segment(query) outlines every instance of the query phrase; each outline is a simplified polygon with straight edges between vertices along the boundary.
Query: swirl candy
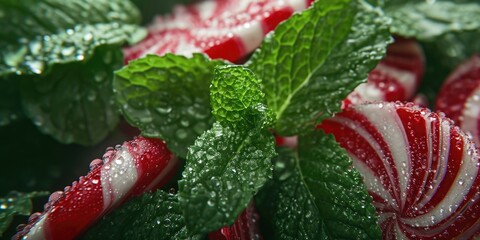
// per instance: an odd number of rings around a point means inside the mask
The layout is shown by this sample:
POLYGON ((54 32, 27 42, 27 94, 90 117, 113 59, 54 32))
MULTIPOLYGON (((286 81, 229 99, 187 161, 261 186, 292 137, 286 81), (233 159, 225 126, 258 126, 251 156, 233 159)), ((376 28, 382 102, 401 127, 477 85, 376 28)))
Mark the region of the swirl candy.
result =
POLYGON ((144 40, 132 47, 124 49, 126 63, 149 53, 161 55, 171 53, 190 55, 195 52, 203 52, 213 59, 222 58, 231 61, 238 61, 259 46, 265 35, 272 30, 281 22, 291 16, 294 12, 306 9, 314 0, 267 0, 263 1, 251 0, 210 0, 187 6, 177 6, 171 15, 164 17, 157 17, 148 29, 148 35, 144 40))
POLYGON ((144 192, 161 186, 172 177, 178 165, 178 161, 161 140, 141 137, 136 137, 135 139, 115 148, 109 148, 103 157, 103 161, 99 159, 93 160, 90 166, 91 170, 85 177, 81 176, 78 182, 73 182, 71 187, 66 187, 64 192, 56 192, 51 195, 43 213, 35 213, 30 216, 28 225, 19 226, 19 231, 12 239, 72 239, 79 235, 90 225, 112 209, 134 196, 138 196, 144 192))
POLYGON ((480 147, 480 130, 479 126, 480 120, 480 55, 475 55, 455 69, 453 73, 449 76, 443 85, 436 101, 436 109, 443 112, 466 132, 471 134, 476 145, 480 147))
POLYGON ((349 94, 343 102, 343 108, 347 107, 351 104, 357 104, 366 101, 408 101, 412 100, 422 78, 424 69, 424 61, 423 52, 419 44, 413 40, 400 38, 397 37, 394 43, 388 46, 386 56, 369 74, 367 82, 359 85, 353 92, 349 94))
POLYGON ((338 142, 348 153, 353 160, 353 165, 362 175, 368 191, 372 197, 379 216, 384 239, 469 239, 480 234, 480 165, 478 153, 474 145, 465 134, 448 119, 441 114, 433 113, 426 109, 411 104, 391 103, 367 103, 353 106, 333 118, 325 120, 320 126, 325 132, 333 134, 338 142))

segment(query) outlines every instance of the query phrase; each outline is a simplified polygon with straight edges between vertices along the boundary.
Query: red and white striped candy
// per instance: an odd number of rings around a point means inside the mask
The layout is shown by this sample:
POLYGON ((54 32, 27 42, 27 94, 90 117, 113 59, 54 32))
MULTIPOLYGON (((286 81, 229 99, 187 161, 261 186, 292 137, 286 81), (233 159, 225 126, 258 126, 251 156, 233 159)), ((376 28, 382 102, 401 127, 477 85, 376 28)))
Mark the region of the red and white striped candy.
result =
POLYGON ((397 37, 394 43, 388 46, 385 58, 369 73, 367 82, 359 85, 353 92, 349 94, 343 102, 342 108, 346 108, 351 104, 356 104, 367 101, 410 101, 414 96, 423 75, 424 67, 424 61, 423 52, 420 46, 414 40, 399 38, 397 37))
POLYGON ((441 89, 436 101, 436 110, 444 112, 448 117, 454 120, 456 124, 462 128, 466 132, 470 134, 477 146, 480 146, 480 55, 475 55, 455 69, 453 73, 447 78, 441 89))
POLYGON ((237 218, 235 222, 232 226, 227 226, 220 229, 214 232, 209 233, 208 238, 210 240, 260 240, 264 238, 260 234, 260 226, 259 215, 256 210, 253 200, 247 207, 237 218))
POLYGON ((104 160, 96 159, 90 164, 91 170, 85 177, 80 177, 79 181, 73 183, 71 187, 66 187, 64 192, 56 192, 51 195, 43 213, 33 213, 29 220, 29 224, 24 227, 20 226, 19 232, 12 239, 73 239, 80 234, 89 226, 106 213, 133 196, 137 196, 148 190, 154 189, 162 185, 173 176, 178 165, 178 161, 161 140, 141 137, 136 137, 135 139, 115 148, 108 149, 104 156, 104 160))
POLYGON ((325 120, 320 126, 325 132, 333 134, 341 146, 346 149, 353 161, 353 165, 362 175, 368 191, 372 197, 379 216, 384 239, 468 239, 480 233, 480 169, 479 155, 474 145, 465 134, 448 119, 443 116, 412 104, 390 103, 370 103, 356 105, 330 119, 325 120))
POLYGON ((144 56, 149 53, 160 55, 167 53, 174 53, 188 56, 195 52, 202 52, 214 59, 221 58, 234 62, 245 56, 259 46, 265 35, 276 27, 282 21, 286 19, 296 11, 305 10, 314 0, 209 0, 186 6, 177 6, 171 15, 163 17, 157 17, 149 27, 147 37, 139 43, 131 47, 124 49, 125 62, 144 56))

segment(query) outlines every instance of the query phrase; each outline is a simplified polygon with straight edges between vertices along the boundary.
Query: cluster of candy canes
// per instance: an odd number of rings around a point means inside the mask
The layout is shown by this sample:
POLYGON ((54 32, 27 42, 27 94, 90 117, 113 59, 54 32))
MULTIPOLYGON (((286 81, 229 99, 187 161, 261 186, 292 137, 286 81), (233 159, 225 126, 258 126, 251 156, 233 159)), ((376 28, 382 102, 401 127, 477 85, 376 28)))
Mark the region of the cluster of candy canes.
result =
POLYGON ((291 16, 295 11, 305 10, 314 0, 267 0, 263 1, 251 0, 238 0, 220 1, 204 1, 190 6, 177 6, 170 15, 159 17, 149 26, 147 37, 141 42, 131 47, 124 49, 125 63, 150 53, 160 55, 167 53, 174 53, 188 56, 195 52, 202 52, 214 59, 220 58, 235 62, 241 59, 258 47, 266 34, 272 30, 281 22, 291 16))
POLYGON ((172 177, 179 165, 179 161, 166 147, 162 140, 139 137, 134 138, 136 139, 106 150, 102 160, 98 159, 92 161, 90 165, 91 170, 85 177, 81 176, 78 182, 73 182, 71 187, 66 187, 63 192, 55 192, 50 196, 43 213, 35 213, 30 216, 28 225, 22 225, 18 227, 19 232, 12 239, 72 239, 80 234, 103 215, 132 197, 137 196, 147 191, 163 185, 172 177))

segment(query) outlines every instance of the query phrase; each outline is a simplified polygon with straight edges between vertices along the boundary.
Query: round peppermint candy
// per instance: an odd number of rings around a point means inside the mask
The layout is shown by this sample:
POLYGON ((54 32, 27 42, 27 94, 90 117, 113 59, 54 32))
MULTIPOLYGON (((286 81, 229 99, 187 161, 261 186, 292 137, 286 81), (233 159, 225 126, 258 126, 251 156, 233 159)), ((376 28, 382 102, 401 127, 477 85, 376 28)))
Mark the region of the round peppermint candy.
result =
POLYGON ((11 239, 74 239, 99 218, 130 198, 139 195, 148 190, 155 189, 164 184, 173 176, 178 165, 178 161, 161 140, 139 137, 114 148, 108 148, 102 160, 98 159, 92 161, 90 165, 90 172, 84 177, 80 177, 78 181, 74 182, 63 191, 56 192, 51 195, 43 213, 35 213, 30 216, 28 225, 22 225, 18 227, 19 232, 11 239))
POLYGON ((419 44, 415 40, 396 37, 394 43, 388 46, 386 55, 373 70, 369 73, 367 82, 359 85, 353 92, 349 94, 343 102, 343 108, 347 107, 351 104, 356 104, 367 101, 411 101, 415 94, 422 78, 424 69, 424 59, 423 52, 419 44))
POLYGON ((149 53, 160 55, 167 53, 190 55, 195 52, 202 52, 214 59, 221 58, 234 62, 244 57, 258 47, 266 34, 272 30, 281 22, 291 16, 294 12, 306 9, 314 0, 266 0, 262 1, 254 0, 209 0, 186 6, 177 6, 170 15, 157 17, 148 28, 148 35, 144 40, 131 47, 124 49, 125 62, 144 56, 149 53))
POLYGON ((436 110, 443 112, 465 131, 471 135, 477 146, 480 146, 480 64, 480 55, 475 55, 455 69, 453 73, 447 78, 441 89, 436 101, 436 110))
POLYGON ((392 103, 367 103, 353 106, 333 118, 325 120, 320 126, 325 132, 333 134, 341 146, 346 149, 353 161, 353 165, 361 174, 378 212, 384 239, 468 239, 478 235, 480 231, 480 169, 479 154, 474 145, 464 133, 443 115, 431 112, 427 109, 410 104, 392 103))

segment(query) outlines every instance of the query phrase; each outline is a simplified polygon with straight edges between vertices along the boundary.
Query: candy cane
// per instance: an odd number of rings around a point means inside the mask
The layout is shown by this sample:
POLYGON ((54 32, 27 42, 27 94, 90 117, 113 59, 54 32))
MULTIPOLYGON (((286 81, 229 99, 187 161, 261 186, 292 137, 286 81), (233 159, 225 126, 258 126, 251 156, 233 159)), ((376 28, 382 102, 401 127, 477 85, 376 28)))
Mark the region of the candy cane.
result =
POLYGON ((258 47, 266 34, 272 30, 281 22, 291 16, 295 11, 305 10, 314 0, 267 0, 263 1, 251 0, 209 0, 186 6, 177 6, 171 15, 156 18, 148 29, 148 36, 141 42, 131 47, 124 49, 125 62, 144 56, 149 53, 160 55, 167 53, 174 53, 188 56, 195 52, 202 52, 214 59, 221 58, 234 62, 244 57, 258 47))
POLYGON ((477 146, 480 146, 480 55, 475 55, 455 69, 453 73, 447 78, 440 91, 436 103, 436 110, 444 112, 447 116, 455 121, 461 128, 472 136, 477 146))
POLYGON ((343 108, 347 107, 351 104, 356 104, 367 101, 411 101, 422 79, 424 68, 424 59, 423 52, 419 44, 413 40, 396 37, 394 43, 388 46, 385 58, 369 73, 367 82, 359 85, 353 92, 349 94, 343 102, 343 108))
POLYGON ((480 169, 479 155, 474 145, 465 134, 448 119, 441 115, 411 104, 389 103, 372 103, 356 105, 323 122, 320 127, 328 133, 332 133, 341 146, 346 149, 353 161, 353 165, 361 174, 379 215, 384 239, 468 239, 480 234, 480 169))
POLYGON ((56 192, 51 195, 43 213, 35 213, 31 215, 28 226, 19 226, 19 231, 12 239, 72 239, 79 235, 89 226, 102 216, 131 197, 140 195, 144 192, 161 186, 173 176, 176 171, 179 162, 167 148, 164 142, 160 140, 141 137, 136 137, 135 139, 115 148, 108 148, 103 157, 103 161, 99 159, 93 160, 90 165, 91 170, 85 177, 81 176, 78 182, 73 182, 71 187, 66 187, 64 192, 56 192))

